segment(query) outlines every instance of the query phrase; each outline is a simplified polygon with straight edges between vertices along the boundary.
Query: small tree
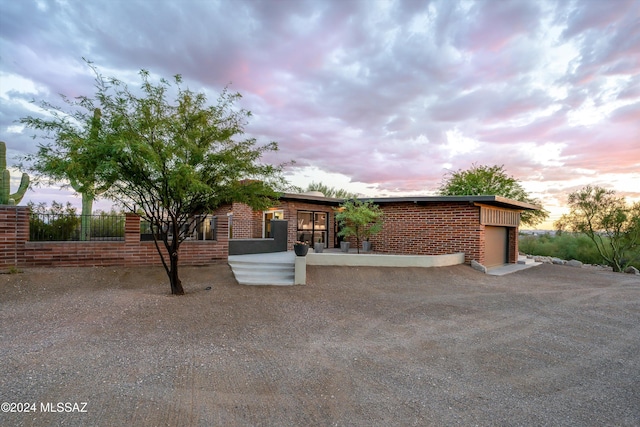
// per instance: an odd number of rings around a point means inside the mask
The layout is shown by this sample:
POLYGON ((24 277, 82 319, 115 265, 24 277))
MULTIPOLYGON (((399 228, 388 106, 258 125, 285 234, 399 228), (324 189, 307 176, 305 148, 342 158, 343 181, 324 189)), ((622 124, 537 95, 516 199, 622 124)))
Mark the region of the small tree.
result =
POLYGON ((562 216, 555 224, 556 228, 560 231, 566 230, 586 234, 594 244, 603 260, 617 272, 623 271, 637 254, 640 243, 640 201, 632 205, 627 205, 623 197, 616 196, 615 191, 596 186, 587 186, 582 189, 570 194, 568 200, 570 212, 562 216))
POLYGON ((381 231, 382 227, 382 217, 383 213, 380 208, 371 201, 363 201, 356 199, 346 201, 340 205, 336 218, 340 225, 341 229, 338 234, 339 236, 346 237, 354 236, 356 238, 357 252, 359 252, 361 240, 367 240, 373 235, 381 231))
POLYGON ((255 139, 234 140, 241 135, 250 113, 244 110, 234 110, 233 105, 241 96, 223 91, 216 105, 208 106, 205 94, 182 89, 180 75, 174 77, 175 88, 164 78, 156 85, 149 80, 149 73, 143 70, 140 74, 142 80, 141 95, 134 94, 125 84, 115 78, 100 87, 97 96, 110 122, 113 147, 109 175, 117 177, 108 195, 131 212, 141 212, 142 217, 150 223, 155 244, 170 281, 172 294, 184 294, 178 273, 180 244, 188 237, 190 223, 195 215, 212 212, 222 204, 232 201, 243 202, 255 209, 264 209, 277 197, 276 188, 284 182, 281 176, 282 166, 263 165, 259 161, 264 152, 277 150, 276 142, 257 147, 255 139), (170 89, 175 90, 175 99, 172 103, 168 98, 170 89))
MULTIPOLYGON (((47 113, 46 118, 29 116, 20 119, 20 123, 39 132, 33 138, 42 138, 51 140, 51 142, 39 143, 37 153, 25 155, 22 160, 27 163, 26 167, 36 176, 36 182, 60 183, 64 186, 69 186, 82 196, 81 240, 90 240, 91 216, 94 199, 108 189, 113 181, 114 177, 106 173, 111 153, 110 130, 104 125, 108 118, 104 118, 98 102, 93 98, 82 96, 72 99, 62 95, 64 107, 54 105, 48 102, 40 102, 39 107, 47 113)), ((96 75, 96 81, 99 88, 103 83, 97 71, 90 62, 86 62, 96 75)))
MULTIPOLYGON (((529 196, 522 186, 515 178, 508 176, 503 166, 479 166, 473 165, 469 170, 459 170, 446 175, 439 189, 440 195, 492 195, 499 196, 540 206, 540 201, 529 196)), ((541 222, 549 216, 549 212, 543 209, 532 211, 526 211, 521 214, 522 223, 528 225, 532 226, 541 222)))

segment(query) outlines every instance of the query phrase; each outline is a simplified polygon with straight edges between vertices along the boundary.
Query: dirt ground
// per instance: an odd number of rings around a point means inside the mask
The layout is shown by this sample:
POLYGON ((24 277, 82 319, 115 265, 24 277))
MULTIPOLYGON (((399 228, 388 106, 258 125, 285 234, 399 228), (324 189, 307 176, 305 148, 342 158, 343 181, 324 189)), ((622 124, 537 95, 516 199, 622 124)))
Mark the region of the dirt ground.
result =
POLYGON ((79 268, 29 269, 19 274, 0 274, 0 402, 15 403, 0 411, 1 426, 377 426, 510 425, 563 426, 640 426, 640 277, 550 264, 499 277, 485 275, 465 266, 418 269, 308 267, 308 285, 292 287, 250 287, 237 285, 226 264, 181 269, 187 296, 171 296, 166 276, 161 268, 79 268))

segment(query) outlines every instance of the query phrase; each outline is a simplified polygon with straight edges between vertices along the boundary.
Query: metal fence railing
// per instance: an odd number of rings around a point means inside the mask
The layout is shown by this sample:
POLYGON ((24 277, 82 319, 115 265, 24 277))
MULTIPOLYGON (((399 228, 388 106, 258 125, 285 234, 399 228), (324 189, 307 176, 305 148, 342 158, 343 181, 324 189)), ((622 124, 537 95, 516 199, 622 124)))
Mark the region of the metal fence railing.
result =
POLYGON ((52 214, 32 213, 30 219, 30 241, 115 241, 124 240, 125 228, 125 216, 115 215, 82 215, 52 214))
MULTIPOLYGON (((181 233, 181 238, 188 240, 217 240, 217 222, 215 216, 209 215, 198 215, 191 218, 187 223, 182 226, 181 233)), ((146 241, 153 240, 153 236, 151 224, 147 221, 143 220, 140 223, 140 232, 142 241, 146 241)), ((155 238, 162 240, 163 235, 167 234, 170 240, 172 237, 172 233, 168 226, 158 231, 155 238)))

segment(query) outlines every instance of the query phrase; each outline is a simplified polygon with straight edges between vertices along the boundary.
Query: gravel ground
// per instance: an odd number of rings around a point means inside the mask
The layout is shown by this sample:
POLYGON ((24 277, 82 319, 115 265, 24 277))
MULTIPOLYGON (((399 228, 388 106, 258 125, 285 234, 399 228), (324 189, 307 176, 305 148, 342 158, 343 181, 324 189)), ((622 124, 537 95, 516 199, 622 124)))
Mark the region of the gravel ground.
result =
POLYGON ((14 402, 13 410, 28 402, 29 413, 0 412, 1 426, 330 426, 493 425, 526 426, 640 426, 640 276, 545 264, 502 277, 486 276, 466 266, 419 269, 308 267, 309 285, 294 287, 248 287, 237 285, 227 265, 182 268, 186 296, 170 296, 167 278, 161 268, 84 268, 28 269, 24 273, 0 276, 0 402, 14 402))

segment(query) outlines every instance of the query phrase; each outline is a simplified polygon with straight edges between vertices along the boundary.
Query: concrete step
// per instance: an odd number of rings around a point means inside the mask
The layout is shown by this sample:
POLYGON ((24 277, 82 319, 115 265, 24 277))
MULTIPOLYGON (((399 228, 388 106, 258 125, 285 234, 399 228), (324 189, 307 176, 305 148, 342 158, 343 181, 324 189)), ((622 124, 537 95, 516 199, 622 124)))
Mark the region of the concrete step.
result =
POLYGON ((531 258, 524 256, 519 256, 517 263, 517 264, 521 264, 526 265, 535 264, 535 262, 533 258, 531 258))
POLYGON ((289 286, 294 284, 295 269, 293 256, 285 255, 274 256, 265 254, 264 257, 254 255, 248 256, 237 256, 229 257, 228 263, 230 266, 238 283, 245 285, 266 285, 289 286))

